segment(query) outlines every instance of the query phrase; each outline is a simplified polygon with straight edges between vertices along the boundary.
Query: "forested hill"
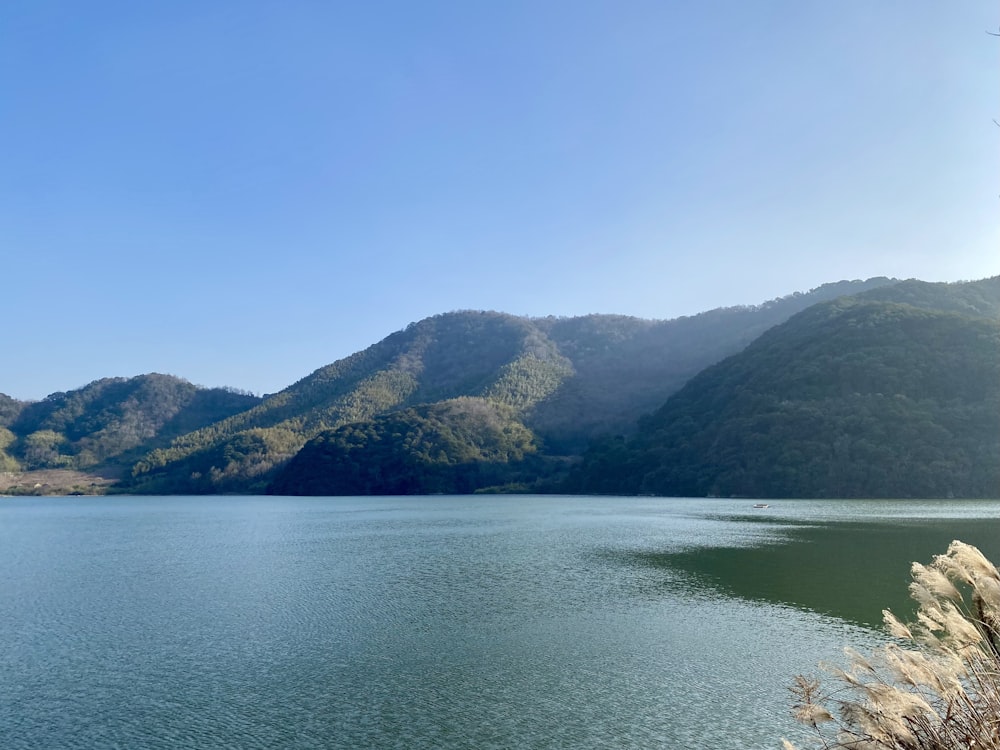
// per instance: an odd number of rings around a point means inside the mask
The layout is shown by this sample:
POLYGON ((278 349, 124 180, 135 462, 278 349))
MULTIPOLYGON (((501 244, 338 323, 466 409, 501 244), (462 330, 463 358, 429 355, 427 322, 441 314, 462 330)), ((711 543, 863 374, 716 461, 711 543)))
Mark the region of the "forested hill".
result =
POLYGON ((364 350, 314 372, 250 410, 176 440, 169 448, 155 451, 136 464, 130 490, 141 492, 202 492, 263 490, 275 470, 297 453, 307 439, 329 429, 365 421, 413 405, 466 396, 486 397, 522 413, 554 390, 571 371, 571 365, 529 320, 499 313, 467 312, 439 315, 411 325, 364 350))
POLYGON ((744 351, 700 373, 643 423, 633 439, 606 440, 592 448, 563 489, 591 493, 650 493, 679 496, 822 497, 1000 497, 1000 278, 965 284, 929 284, 909 282, 812 307, 764 334, 744 351))
POLYGON ((0 392, 0 472, 12 472, 19 469, 19 463, 10 454, 11 448, 17 438, 8 428, 12 424, 26 404, 0 392))
POLYGON ((1000 319, 1000 276, 977 281, 954 283, 931 283, 914 280, 903 281, 889 285, 881 285, 858 294, 863 300, 895 302, 910 305, 923 309, 951 312, 973 318, 1000 319))
POLYGON ((149 374, 130 378, 104 378, 73 391, 55 393, 38 402, 19 402, 0 394, 0 471, 12 471, 59 468, 85 470, 100 467, 107 469, 130 465, 138 456, 159 445, 168 445, 172 439, 246 409, 259 402, 259 398, 229 389, 198 387, 183 379, 168 375, 149 374))
MULTIPOLYGON (((504 418, 530 430, 539 455, 549 458, 579 453, 593 436, 606 432, 630 432, 639 416, 653 409, 702 368, 742 348, 763 330, 818 301, 894 283, 888 279, 840 283, 751 307, 728 308, 672 321, 647 321, 620 316, 530 319, 492 312, 456 312, 436 316, 412 324, 364 350, 324 367, 243 413, 183 436, 137 461, 126 487, 129 491, 202 493, 262 491, 280 468, 311 438, 350 424, 363 424, 400 410, 464 397, 478 399, 503 407, 504 418)), ((463 420, 464 410, 450 410, 448 421, 463 420)))
POLYGON ((278 475, 268 490, 275 494, 336 495, 470 493, 485 487, 515 488, 536 481, 545 471, 546 460, 538 454, 538 445, 531 431, 518 421, 512 408, 487 399, 463 397, 409 408, 322 433, 308 442, 278 475))
POLYGON ((796 293, 757 305, 720 308, 692 316, 664 321, 651 321, 603 314, 571 318, 550 318, 534 321, 573 364, 573 372, 551 396, 541 401, 530 415, 529 425, 541 436, 550 452, 575 455, 583 451, 592 439, 605 434, 632 433, 639 417, 655 409, 699 371, 729 355, 739 351, 765 331, 813 304, 881 288, 890 288, 898 282, 882 277, 859 281, 828 283, 806 293, 796 293))
POLYGON ((169 375, 110 378, 30 404, 0 394, 0 472, 61 468, 124 473, 118 491, 145 493, 280 492, 305 493, 469 492, 486 488, 679 495, 968 497, 1000 494, 997 457, 1000 453, 1000 277, 977 282, 940 284, 882 279, 832 284, 755 306, 725 308, 671 321, 650 321, 611 315, 532 319, 491 312, 454 312, 419 321, 263 400, 228 389, 202 389, 169 375), (557 483, 593 439, 602 435, 564 485, 557 483))

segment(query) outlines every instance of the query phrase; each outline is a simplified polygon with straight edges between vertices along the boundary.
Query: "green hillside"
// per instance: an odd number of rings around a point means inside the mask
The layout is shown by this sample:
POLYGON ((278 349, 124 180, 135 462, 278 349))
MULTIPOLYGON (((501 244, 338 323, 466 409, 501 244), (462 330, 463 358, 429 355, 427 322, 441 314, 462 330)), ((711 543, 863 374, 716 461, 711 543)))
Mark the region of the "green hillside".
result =
POLYGON ((248 411, 177 439, 169 448, 157 450, 137 462, 127 488, 137 492, 230 492, 263 490, 273 474, 313 436, 348 424, 360 423, 407 407, 465 396, 482 397, 522 413, 548 394, 572 371, 571 365, 528 319, 493 312, 464 312, 439 315, 411 325, 367 349, 320 369, 248 411))
POLYGON ((16 419, 18 415, 25 405, 24 403, 16 400, 5 394, 0 393, 0 473, 17 471, 20 467, 16 459, 10 455, 9 450, 16 440, 16 436, 10 431, 9 427, 16 419))
POLYGON ((363 422, 351 424, 321 434, 308 442, 278 475, 269 490, 274 494, 336 495, 470 493, 483 488, 535 480, 541 469, 534 435, 517 420, 513 408, 488 399, 464 397, 401 410, 363 422))
POLYGON ((0 393, 0 427, 10 427, 26 405, 26 403, 16 400, 5 394, 0 393))
MULTIPOLYGON (((949 285, 879 279, 831 284, 754 306, 723 308, 676 320, 654 321, 611 315, 535 319, 478 310, 447 313, 413 323, 368 348, 330 364, 264 400, 228 389, 203 389, 167 374, 105 379, 37 402, 21 402, 0 393, 0 468, 18 488, 35 480, 12 476, 31 471, 88 472, 108 478, 124 475, 114 491, 138 493, 303 493, 468 492, 488 488, 672 495, 970 497, 999 494, 1000 418, 997 327, 1000 320, 999 278, 949 285)), ((74 488, 86 479, 71 474, 74 488)))
POLYGON ((858 294, 864 300, 894 302, 911 305, 923 309, 951 312, 961 315, 991 319, 1000 319, 1000 276, 971 282, 947 283, 931 283, 914 280, 909 280, 890 285, 882 286, 858 294))
POLYGON ((52 394, 42 401, 26 403, 0 400, 0 437, 0 448, 16 466, 7 463, 7 470, 67 469, 84 470, 99 467, 130 465, 140 455, 158 445, 166 445, 176 437, 245 409, 260 401, 255 397, 225 389, 205 389, 170 375, 150 374, 131 378, 108 378, 95 381, 77 390, 52 394))
POLYGON ((544 441, 549 450, 561 454, 580 454, 594 438, 609 434, 632 434, 638 418, 660 407, 665 400, 701 370, 740 350, 768 329, 816 303, 895 284, 895 280, 876 278, 863 281, 843 281, 824 285, 807 293, 797 293, 757 305, 719 308, 696 315, 665 321, 653 321, 610 315, 595 315, 572 318, 549 318, 535 321, 573 364, 574 374, 528 415, 527 422, 544 441))
POLYGON ((764 334, 746 350, 702 372, 642 424, 634 439, 606 440, 593 448, 565 486, 566 491, 597 493, 651 493, 678 496, 825 497, 1000 497, 1000 278, 952 285, 910 282, 812 307, 764 334))
POLYGON ((673 321, 647 321, 621 316, 530 319, 493 312, 464 311, 435 316, 410 325, 366 349, 320 369, 245 412, 183 436, 138 460, 123 487, 129 491, 151 493, 261 492, 278 472, 311 438, 346 425, 366 423, 399 410, 464 397, 482 399, 509 408, 518 421, 533 432, 541 455, 552 457, 579 454, 596 434, 631 432, 639 416, 655 408, 700 369, 738 350, 765 329, 817 301, 893 283, 886 278, 861 282, 842 282, 752 307, 727 308, 673 321))

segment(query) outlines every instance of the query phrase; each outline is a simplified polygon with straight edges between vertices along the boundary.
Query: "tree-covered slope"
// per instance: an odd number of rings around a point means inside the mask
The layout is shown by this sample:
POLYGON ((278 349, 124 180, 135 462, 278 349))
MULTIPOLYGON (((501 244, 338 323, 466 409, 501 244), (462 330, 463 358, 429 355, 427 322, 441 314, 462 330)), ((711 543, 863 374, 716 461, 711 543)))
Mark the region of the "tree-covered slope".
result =
POLYGON ((15 415, 8 420, 9 439, 0 434, 0 443, 7 439, 7 452, 16 459, 21 469, 73 468, 82 469, 134 461, 137 450, 146 451, 158 445, 165 445, 178 436, 242 411, 260 401, 255 397, 226 389, 206 389, 169 375, 149 374, 130 378, 105 378, 73 391, 55 393, 38 402, 20 403, 15 415))
POLYGON ((538 475, 537 446, 533 434, 519 422, 514 409, 489 399, 464 397, 405 409, 322 433, 311 440, 280 472, 269 489, 272 494, 336 495, 470 493, 483 488, 534 479, 538 475))
POLYGON ((572 318, 552 318, 535 321, 573 364, 574 373, 528 415, 527 423, 539 434, 551 451, 579 454, 592 439, 605 434, 631 434, 639 417, 654 410, 698 372, 745 347, 766 330, 813 304, 896 284, 895 279, 875 278, 862 281, 844 281, 826 284, 805 293, 796 293, 757 305, 720 308, 672 320, 654 321, 611 315, 594 315, 572 318))
MULTIPOLYGON (((962 336, 984 322, 1000 320, 1000 277, 962 285, 879 279, 831 284, 754 306, 723 308, 676 320, 652 321, 613 315, 532 319, 490 312, 451 312, 412 324, 368 348, 325 367, 264 400, 225 389, 200 389, 180 379, 161 375, 107 379, 30 404, 0 395, 0 470, 130 468, 120 490, 134 492, 262 492, 309 440, 321 435, 327 447, 339 429, 380 436, 381 447, 350 448, 351 462, 368 457, 376 474, 383 459, 409 466, 409 487, 422 486, 415 476, 438 477, 435 492, 513 482, 532 487, 601 434, 626 436, 606 439, 575 474, 573 490, 720 494, 855 494, 863 485, 875 493, 902 494, 891 472, 880 472, 881 489, 859 479, 860 468, 878 460, 905 467, 906 476, 958 477, 970 464, 968 446, 933 455, 910 441, 907 450, 919 467, 888 451, 893 435, 956 433, 965 422, 975 430, 992 424, 993 406, 962 407, 968 394, 939 405, 946 395, 910 388, 917 372, 952 386, 980 371, 963 360, 962 336), (422 440, 431 422, 446 426, 473 459, 438 465, 420 458, 399 459, 394 441, 422 440), (517 461, 491 462, 476 454, 483 413, 525 434, 533 449, 517 461), (823 442, 842 462, 846 454, 850 471, 817 462, 823 442), (644 423, 635 440, 629 440, 641 415, 653 412, 690 380, 687 389, 644 423), (834 438, 851 423, 874 431, 868 436, 834 438), (761 479, 765 466, 786 475, 782 485, 761 479), (734 364, 709 367, 740 351, 767 330, 734 364), (950 370, 930 364, 945 353, 957 364, 950 370), (791 446, 779 455, 756 448, 784 442, 791 446), (720 372, 731 375, 702 393, 720 372), (921 432, 905 421, 920 414, 921 432), (663 417, 678 408, 684 419, 663 417), (483 464, 474 481, 471 464, 483 464), (726 388, 740 395, 730 404, 726 388), (943 334, 949 319, 957 330, 943 334)), ((936 486, 941 494, 970 494, 970 486, 942 480, 936 486)), ((300 487, 281 472, 285 489, 300 487)), ((450 447, 443 455, 462 454, 439 434, 450 447)))
POLYGON ((0 393, 0 427, 10 427, 27 404, 12 398, 6 394, 0 393))
POLYGON ((968 285, 905 284, 900 293, 909 303, 889 302, 895 287, 812 307, 761 336, 743 352, 701 372, 643 423, 633 440, 607 440, 592 448, 565 488, 573 492, 650 493, 679 496, 730 495, 760 497, 994 497, 1000 495, 1000 326, 997 319, 1000 285, 993 279, 968 285))
POLYGON ((951 312, 972 317, 981 317, 989 319, 1000 319, 1000 276, 975 281, 950 283, 933 283, 916 280, 909 280, 875 288, 858 294, 863 300, 894 302, 911 305, 923 309, 951 312))
POLYGON ((842 282, 753 307, 727 308, 673 321, 646 321, 622 316, 596 315, 579 318, 528 319, 494 312, 456 312, 436 316, 412 324, 368 348, 321 369, 243 413, 179 438, 168 447, 153 451, 136 463, 126 488, 135 492, 242 492, 262 490, 271 476, 313 436, 349 424, 364 424, 397 410, 463 397, 480 398, 511 408, 519 421, 540 436, 542 452, 552 456, 579 453, 595 434, 630 431, 638 416, 653 409, 700 369, 739 349, 766 328, 814 302, 891 283, 887 278, 862 282, 842 282))
POLYGON ((325 431, 354 423, 360 423, 412 406, 468 396, 487 399, 522 413, 550 394, 572 371, 572 365, 530 320, 494 312, 457 312, 432 317, 411 325, 368 348, 321 369, 243 413, 177 439, 170 447, 154 451, 135 465, 129 489, 139 492, 206 492, 262 490, 274 471, 291 458, 309 439, 325 431))
POLYGON ((13 423, 26 404, 0 392, 0 473, 16 471, 21 467, 16 459, 8 451, 16 440, 16 436, 9 430, 9 426, 13 423))

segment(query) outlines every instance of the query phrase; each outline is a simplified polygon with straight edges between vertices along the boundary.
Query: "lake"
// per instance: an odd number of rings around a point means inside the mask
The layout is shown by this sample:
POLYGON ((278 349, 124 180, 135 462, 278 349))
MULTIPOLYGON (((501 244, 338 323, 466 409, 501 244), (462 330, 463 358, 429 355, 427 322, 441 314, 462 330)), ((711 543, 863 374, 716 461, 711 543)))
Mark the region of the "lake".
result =
POLYGON ((870 649, 882 640, 875 626, 885 605, 905 615, 909 562, 942 553, 953 537, 978 545, 994 560, 1000 559, 1000 502, 774 501, 764 510, 747 500, 485 496, 478 497, 336 498, 0 498, 0 745, 7 750, 26 748, 240 748, 775 748, 798 731, 789 718, 787 686, 796 672, 816 673, 817 661, 837 661, 845 644, 870 649))

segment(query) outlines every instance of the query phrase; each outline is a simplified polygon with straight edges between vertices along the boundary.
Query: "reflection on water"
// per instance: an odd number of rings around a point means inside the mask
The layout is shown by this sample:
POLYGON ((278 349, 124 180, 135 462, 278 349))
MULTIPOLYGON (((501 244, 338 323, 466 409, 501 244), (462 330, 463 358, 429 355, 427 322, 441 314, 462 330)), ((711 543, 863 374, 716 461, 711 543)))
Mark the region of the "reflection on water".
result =
POLYGON ((697 546, 678 551, 637 551, 636 558, 646 564, 689 573, 702 585, 710 585, 727 594, 760 601, 791 604, 870 626, 880 626, 883 609, 888 608, 906 621, 915 610, 907 591, 912 561, 929 563, 934 555, 943 553, 954 538, 977 546, 991 559, 1000 561, 1000 504, 993 502, 954 502, 844 501, 821 503, 814 501, 784 501, 756 515, 734 515, 729 520, 738 525, 755 524, 781 533, 772 536, 772 543, 737 546, 697 546))
POLYGON ((758 513, 745 501, 668 500, 645 498, 117 498, 0 500, 0 734, 3 748, 150 748, 771 748, 795 730, 788 716, 786 687, 792 675, 838 655, 843 644, 873 645, 880 636, 853 623, 870 622, 869 605, 850 605, 835 585, 885 577, 887 594, 906 581, 905 561, 944 551, 935 537, 916 543, 937 522, 942 530, 993 533, 977 518, 999 506, 953 506, 954 521, 942 507, 781 503, 758 513))

